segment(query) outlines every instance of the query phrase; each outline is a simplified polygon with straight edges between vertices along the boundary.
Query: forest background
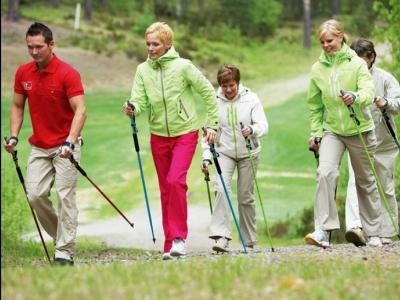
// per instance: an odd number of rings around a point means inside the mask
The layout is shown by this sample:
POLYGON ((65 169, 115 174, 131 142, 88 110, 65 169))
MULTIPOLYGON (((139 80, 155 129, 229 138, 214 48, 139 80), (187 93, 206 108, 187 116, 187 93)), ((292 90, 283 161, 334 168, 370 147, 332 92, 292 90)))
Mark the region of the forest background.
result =
MULTIPOLYGON (((29 59, 24 42, 24 35, 29 22, 38 21, 48 23, 55 33, 57 47, 56 52, 80 70, 84 79, 89 117, 83 133, 86 144, 81 164, 88 173, 125 212, 143 206, 143 195, 133 147, 129 123, 120 113, 120 105, 128 97, 136 65, 147 58, 143 34, 148 25, 157 20, 167 21, 175 31, 175 46, 181 56, 191 59, 216 86, 215 73, 222 63, 235 63, 242 71, 242 81, 257 92, 263 101, 272 132, 263 140, 263 154, 259 174, 259 184, 275 245, 298 245, 303 235, 313 229, 313 194, 315 187, 315 161, 307 146, 308 123, 304 92, 277 103, 262 91, 266 83, 288 80, 307 73, 321 51, 315 31, 323 20, 334 17, 343 22, 351 41, 358 37, 369 37, 383 49, 378 64, 400 78, 400 4, 395 0, 375 1, 335 1, 255 0, 139 1, 97 1, 87 0, 82 2, 83 15, 78 29, 74 29, 76 1, 63 0, 35 1, 10 1, 2 3, 2 38, 1 125, 3 137, 8 135, 8 111, 12 94, 12 83, 15 67, 29 59), (92 57, 97 64, 90 64, 92 57)), ((27 232, 34 230, 34 225, 10 157, 2 149, 1 164, 1 230, 2 272, 15 279, 27 270, 9 271, 9 267, 40 265, 43 255, 40 243, 23 239, 27 232)), ((80 177, 78 199, 81 211, 80 223, 89 223, 115 216, 115 212, 84 179, 80 177)), ((148 147, 146 116, 138 119, 142 156, 149 193, 153 205, 158 205, 158 190, 154 169, 148 147)), ((200 151, 198 150, 189 174, 189 196, 191 204, 208 206, 204 180, 199 177, 200 151)), ((27 138, 30 134, 28 115, 21 132, 19 148, 19 163, 24 170, 29 152, 27 138)), ((93 240, 78 239, 78 252, 83 260, 105 246, 93 240)), ((343 202, 347 179, 346 160, 343 161, 338 191, 339 212, 343 221, 343 202)), ((266 230, 260 211, 258 211, 258 228, 261 246, 267 246, 266 230)), ((399 169, 397 165, 396 177, 397 199, 400 191, 399 169)), ((15 292, 15 286, 7 280, 10 294, 15 292)), ((124 255, 139 256, 144 253, 126 250, 129 254, 124 255)), ((334 236, 337 242, 343 241, 343 232, 334 236)), ((229 293, 229 283, 224 293, 229 293)), ((39 296, 40 291, 31 286, 39 296)))

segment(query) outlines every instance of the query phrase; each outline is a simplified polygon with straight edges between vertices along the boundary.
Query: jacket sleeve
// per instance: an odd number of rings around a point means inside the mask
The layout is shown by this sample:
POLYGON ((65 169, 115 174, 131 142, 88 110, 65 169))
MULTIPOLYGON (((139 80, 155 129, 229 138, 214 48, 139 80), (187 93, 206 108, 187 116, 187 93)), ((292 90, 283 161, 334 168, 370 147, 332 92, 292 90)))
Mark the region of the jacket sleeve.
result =
POLYGON ((321 91, 312 78, 309 85, 307 100, 307 103, 309 111, 310 117, 310 130, 311 128, 310 137, 322 137, 323 131, 323 117, 325 108, 322 102, 321 91))
POLYGON ((264 109, 257 95, 255 94, 254 93, 255 100, 256 98, 256 103, 252 110, 251 114, 251 118, 252 122, 251 127, 253 131, 253 135, 260 137, 267 134, 268 132, 269 127, 267 119, 265 114, 264 109))
POLYGON ((359 105, 362 109, 363 108, 370 106, 373 102, 375 89, 374 88, 374 84, 372 76, 369 71, 367 66, 365 63, 361 63, 359 67, 357 74, 357 85, 358 89, 357 90, 354 94, 356 95, 355 103, 359 105))
POLYGON ((210 147, 204 137, 201 140, 202 156, 202 160, 210 160, 208 161, 212 162, 212 155, 210 151, 210 147))
POLYGON ((390 74, 388 74, 388 76, 385 81, 384 84, 385 94, 384 96, 388 103, 386 108, 389 113, 393 114, 399 114, 400 112, 400 87, 399 83, 396 79, 395 77, 390 74))
POLYGON ((144 83, 142 76, 142 74, 139 67, 138 67, 137 71, 134 77, 133 84, 131 91, 131 95, 129 101, 134 105, 135 109, 135 114, 139 116, 141 112, 145 111, 149 107, 149 103, 144 83))
POLYGON ((201 97, 205 103, 206 107, 207 122, 207 126, 213 129, 217 130, 219 126, 218 109, 214 89, 212 85, 200 71, 190 62, 189 62, 186 68, 185 76, 188 81, 193 88, 201 97))

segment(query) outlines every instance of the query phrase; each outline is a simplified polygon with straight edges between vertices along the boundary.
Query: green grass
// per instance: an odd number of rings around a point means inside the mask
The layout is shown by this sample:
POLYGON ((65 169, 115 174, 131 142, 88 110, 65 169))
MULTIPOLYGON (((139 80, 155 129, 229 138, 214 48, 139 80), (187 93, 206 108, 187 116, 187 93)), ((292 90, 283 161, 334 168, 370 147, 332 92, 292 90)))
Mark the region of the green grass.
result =
POLYGON ((194 257, 188 258, 184 261, 175 261, 165 262, 160 260, 160 255, 156 253, 147 253, 130 249, 104 249, 103 245, 87 241, 78 243, 78 265, 73 268, 57 268, 48 266, 45 262, 29 262, 33 257, 27 253, 28 258, 23 265, 16 264, 12 267, 2 267, 2 299, 13 299, 17 296, 22 299, 161 299, 169 298, 180 299, 395 299, 400 292, 400 277, 397 259, 391 255, 391 262, 385 262, 383 258, 366 255, 363 259, 357 254, 353 258, 345 257, 338 263, 338 254, 332 253, 328 254, 319 252, 290 254, 280 253, 258 254, 250 256, 234 256, 194 257))

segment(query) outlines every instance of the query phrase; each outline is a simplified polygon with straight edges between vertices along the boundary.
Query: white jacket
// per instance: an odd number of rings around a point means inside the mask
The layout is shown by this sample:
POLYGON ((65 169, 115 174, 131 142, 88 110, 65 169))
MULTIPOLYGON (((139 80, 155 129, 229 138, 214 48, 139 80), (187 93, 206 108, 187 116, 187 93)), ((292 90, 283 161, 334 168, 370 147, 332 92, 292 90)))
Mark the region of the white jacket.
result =
MULTIPOLYGON (((369 69, 374 81, 375 91, 375 96, 383 97, 387 100, 388 104, 384 108, 390 117, 390 122, 395 132, 396 130, 395 123, 393 117, 394 114, 399 114, 400 110, 400 87, 398 81, 389 73, 377 67, 373 66, 369 69)), ((380 152, 384 150, 394 149, 397 148, 395 142, 394 144, 393 138, 389 133, 382 115, 381 111, 374 104, 371 110, 375 125, 375 131, 380 152)))
MULTIPOLYGON (((261 149, 259 138, 268 133, 268 122, 262 105, 257 95, 245 87, 240 84, 237 96, 233 100, 228 100, 223 93, 220 87, 217 91, 217 99, 219 114, 220 127, 218 131, 215 146, 216 151, 234 159, 244 158, 249 156, 245 139, 241 133, 241 123, 245 126, 251 127, 253 132, 249 137, 251 144, 251 151, 252 155, 259 153, 261 149)), ((203 153, 203 158, 212 161, 212 156, 209 150, 209 146, 203 141, 202 143, 203 153)))

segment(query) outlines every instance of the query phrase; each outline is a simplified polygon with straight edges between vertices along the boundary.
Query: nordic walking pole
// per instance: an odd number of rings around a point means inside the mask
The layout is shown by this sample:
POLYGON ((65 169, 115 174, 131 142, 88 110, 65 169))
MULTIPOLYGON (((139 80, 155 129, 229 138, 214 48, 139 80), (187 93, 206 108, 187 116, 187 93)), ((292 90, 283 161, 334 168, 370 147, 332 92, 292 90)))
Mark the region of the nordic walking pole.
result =
MULTIPOLYGON (((361 141, 369 162, 371 170, 375 179, 380 197, 388 214, 392 224, 397 234, 397 236, 400 240, 400 234, 399 229, 395 222, 389 207, 382 185, 378 176, 371 157, 368 151, 367 147, 360 131, 359 128, 360 123, 351 105, 348 105, 349 113, 350 111, 350 116, 353 120, 356 125, 358 135, 361 141)), ((342 90, 339 91, 342 96, 346 93, 342 90)))
POLYGON ((132 228, 134 227, 134 223, 130 222, 128 219, 118 208, 107 196, 90 178, 87 174, 78 163, 74 158, 72 155, 71 155, 69 159, 71 162, 82 175, 96 188, 99 192, 111 205, 128 223, 132 228))
MULTIPOLYGON (((209 178, 209 174, 208 170, 205 174, 205 175, 204 179, 206 183, 207 191, 208 196, 209 204, 211 215, 213 214, 213 210, 211 197, 209 185, 210 177, 209 178)), ((203 164, 203 167, 205 167, 205 164, 203 164)))
POLYGON ((399 149, 400 151, 400 145, 398 140, 396 136, 396 134, 390 122, 390 118, 386 110, 387 109, 382 109, 381 112, 385 122, 386 127, 393 139, 395 143, 399 149))
MULTIPOLYGON (((149 202, 147 192, 142 165, 141 161, 139 143, 137 135, 138 131, 136 126, 134 113, 130 117, 131 126, 132 130, 132 133, 135 149, 139 166, 140 173, 142 185, 144 193, 145 201, 147 210, 148 218, 151 230, 153 243, 157 242, 156 241, 153 226, 152 219, 149 202)), ((127 101, 127 105, 131 106, 133 110, 133 105, 131 104, 127 101)))
MULTIPOLYGON (((316 160, 317 164, 317 168, 319 165, 319 153, 318 149, 314 149, 310 147, 309 146, 309 151, 312 151, 316 160)), ((321 139, 322 138, 319 137, 315 138, 314 142, 317 144, 319 144, 321 140, 321 139)))
MULTIPOLYGON (((51 260, 49 255, 48 250, 46 245, 36 216, 27 196, 27 192, 23 175, 20 167, 18 163, 17 151, 15 150, 11 152, 12 157, 18 176, 20 182, 23 188, 24 193, 28 204, 37 229, 39 235, 41 240, 42 245, 44 249, 48 261, 51 265, 51 260)), ((7 144, 7 138, 5 137, 4 139, 7 144)))
POLYGON ((217 172, 219 175, 229 206, 236 226, 239 236, 241 242, 245 253, 247 254, 247 250, 246 249, 241 231, 231 202, 228 191, 227 189, 223 178, 221 169, 217 158, 219 154, 215 151, 214 144, 210 144, 210 151, 213 155, 213 159, 217 172))
MULTIPOLYGON (((272 242, 271 236, 267 220, 263 204, 260 193, 256 176, 256 174, 253 162, 253 156, 251 152, 252 148, 250 141, 247 136, 245 137, 244 137, 246 142, 246 146, 250 160, 252 171, 253 176, 256 188, 259 201, 264 221, 267 231, 267 233, 272 252, 274 252, 274 248, 272 242)), ((245 128, 242 122, 240 122, 241 129, 245 128)))

